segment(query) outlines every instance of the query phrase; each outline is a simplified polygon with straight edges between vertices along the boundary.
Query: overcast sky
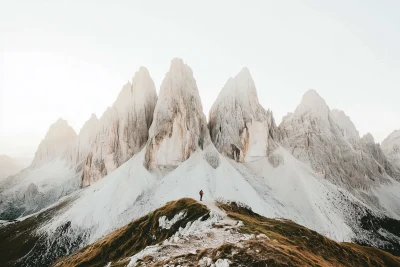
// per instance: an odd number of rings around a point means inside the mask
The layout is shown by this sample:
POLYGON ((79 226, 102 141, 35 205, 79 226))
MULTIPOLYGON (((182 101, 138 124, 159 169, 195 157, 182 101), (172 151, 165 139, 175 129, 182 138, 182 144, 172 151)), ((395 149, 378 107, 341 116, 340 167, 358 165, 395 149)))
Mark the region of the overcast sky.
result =
POLYGON ((272 110, 277 123, 300 103, 302 95, 310 88, 317 90, 331 108, 342 109, 349 115, 362 135, 370 131, 379 143, 395 129, 400 129, 400 0, 346 0, 324 1, 313 0, 273 1, 204 1, 39 1, 0 1, 0 153, 15 156, 33 156, 40 141, 47 132, 49 125, 62 116, 77 132, 93 112, 100 116, 115 99, 124 83, 131 78, 139 66, 146 65, 158 89, 173 57, 180 57, 192 68, 200 93, 206 115, 227 79, 237 74, 243 66, 248 66, 256 84, 261 105, 272 110))

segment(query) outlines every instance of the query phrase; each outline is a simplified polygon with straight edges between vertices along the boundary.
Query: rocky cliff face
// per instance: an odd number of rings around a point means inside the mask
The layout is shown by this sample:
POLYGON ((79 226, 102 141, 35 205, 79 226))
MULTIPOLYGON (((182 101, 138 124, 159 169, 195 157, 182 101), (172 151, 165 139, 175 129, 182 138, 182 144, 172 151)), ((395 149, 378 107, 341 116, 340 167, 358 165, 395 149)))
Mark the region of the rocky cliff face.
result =
POLYGON ((280 139, 283 145, 298 159, 309 164, 318 174, 336 184, 344 186, 349 189, 356 188, 368 189, 373 184, 378 184, 387 181, 388 175, 393 175, 394 171, 391 165, 388 163, 379 146, 375 144, 372 136, 368 135, 360 139, 357 131, 354 125, 349 118, 341 111, 331 111, 322 98, 314 90, 310 90, 303 97, 302 101, 293 114, 286 116, 279 127, 280 131, 280 139))
POLYGON ((148 169, 154 169, 157 167, 174 167, 189 158, 192 153, 198 149, 210 144, 210 139, 205 116, 204 115, 198 89, 191 69, 180 59, 176 58, 172 60, 170 68, 162 83, 157 104, 154 113, 154 118, 149 133, 149 140, 147 144, 144 165, 148 169))
POLYGON ((100 121, 95 114, 92 114, 90 118, 83 126, 80 131, 78 136, 77 141, 71 152, 71 163, 74 168, 76 168, 76 172, 82 171, 84 165, 87 157, 90 152, 91 146, 93 143, 99 128, 100 121))
POLYGON ((398 157, 400 160, 400 130, 397 130, 393 132, 382 142, 382 149, 387 156, 389 156, 398 157))
POLYGON ((391 165, 395 170, 393 175, 396 180, 400 181, 400 130, 396 130, 387 137, 382 143, 381 147, 383 152, 391 165))
POLYGON ((157 96, 154 83, 145 67, 141 67, 134 77, 131 84, 129 81, 122 89, 118 97, 113 106, 108 108, 101 118, 99 124, 98 130, 92 144, 84 165, 82 179, 82 186, 87 186, 100 179, 117 168, 142 149, 148 138, 148 131, 153 120, 153 113, 157 100, 157 96))
POLYGON ((77 135, 71 126, 69 126, 67 120, 59 119, 58 121, 51 125, 48 132, 43 140, 40 144, 38 148, 31 166, 38 166, 44 164, 57 158, 63 158, 71 161, 71 150, 74 146, 76 142, 78 137, 77 135))
POLYGON ((339 128, 341 132, 343 137, 353 145, 356 145, 360 140, 360 134, 351 120, 343 111, 335 109, 334 109, 330 111, 330 115, 336 123, 339 128))
POLYGON ((244 67, 235 77, 229 79, 217 98, 210 111, 209 118, 209 126, 211 138, 218 151, 224 155, 242 163, 247 158, 269 156, 271 152, 277 146, 274 140, 277 136, 277 129, 271 111, 267 111, 261 106, 259 102, 255 85, 248 69, 244 67))

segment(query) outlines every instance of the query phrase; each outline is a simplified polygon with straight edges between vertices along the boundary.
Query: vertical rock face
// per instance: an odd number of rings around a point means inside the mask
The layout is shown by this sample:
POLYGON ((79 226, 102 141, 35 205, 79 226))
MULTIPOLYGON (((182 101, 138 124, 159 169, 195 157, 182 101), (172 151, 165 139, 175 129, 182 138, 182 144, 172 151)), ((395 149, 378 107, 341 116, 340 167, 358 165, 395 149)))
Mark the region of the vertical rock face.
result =
POLYGON ((360 188, 367 189, 373 184, 377 184, 387 181, 387 175, 393 175, 393 169, 388 163, 379 146, 375 144, 372 136, 368 135, 360 139, 358 132, 349 118, 341 111, 331 111, 322 98, 314 90, 310 90, 304 95, 300 104, 296 109, 294 113, 285 117, 279 127, 281 143, 298 159, 309 164, 318 174, 336 184, 342 185, 349 189, 354 188, 360 188))
POLYGON ((45 137, 40 144, 37 150, 33 161, 31 166, 37 166, 48 162, 56 158, 65 158, 70 160, 71 150, 74 146, 77 140, 77 135, 71 126, 68 125, 67 121, 60 118, 58 121, 51 125, 48 132, 45 137))
POLYGON ((378 171, 381 175, 385 172, 390 176, 396 179, 398 175, 396 171, 383 152, 380 145, 376 143, 374 137, 369 133, 368 133, 361 138, 361 145, 362 149, 367 155, 372 156, 372 157, 378 164, 378 171))
POLYGON ((382 143, 382 149, 386 155, 390 156, 394 156, 399 158, 400 160, 400 130, 396 130, 387 137, 382 143))
POLYGON ((248 69, 244 67, 235 77, 228 80, 211 109, 209 115, 209 127, 212 141, 220 153, 242 163, 247 158, 269 156, 270 153, 276 146, 274 139, 277 135, 277 129, 271 112, 264 109, 259 102, 255 85, 248 69))
POLYGON ((172 60, 170 68, 162 83, 156 107, 154 113, 154 118, 149 133, 149 140, 147 144, 144 165, 148 169, 154 169, 157 167, 175 167, 181 162, 189 158, 192 153, 198 149, 202 149, 206 145, 210 143, 209 133, 207 127, 206 119, 204 115, 198 89, 191 69, 180 59, 176 58, 172 60))
POLYGON ((360 141, 360 136, 358 131, 353 123, 350 118, 343 111, 335 109, 332 109, 330 113, 331 116, 336 123, 340 129, 344 138, 354 145, 360 141))
POLYGON ((391 166, 394 170, 394 172, 393 176, 396 180, 400 181, 400 130, 396 130, 387 137, 382 143, 381 147, 383 152, 387 158, 391 166))
POLYGON ((129 81, 122 89, 118 97, 113 106, 108 108, 101 118, 99 124, 97 133, 94 139, 84 165, 82 179, 82 186, 87 186, 103 177, 120 166, 142 149, 148 139, 148 131, 153 120, 153 113, 157 100, 157 96, 154 83, 145 67, 141 67, 134 77, 131 84, 129 81))
POLYGON ((95 114, 92 114, 89 120, 85 123, 81 129, 75 146, 73 149, 71 157, 72 161, 72 166, 76 167, 76 171, 79 172, 81 171, 88 155, 90 152, 91 146, 98 131, 100 122, 95 114))

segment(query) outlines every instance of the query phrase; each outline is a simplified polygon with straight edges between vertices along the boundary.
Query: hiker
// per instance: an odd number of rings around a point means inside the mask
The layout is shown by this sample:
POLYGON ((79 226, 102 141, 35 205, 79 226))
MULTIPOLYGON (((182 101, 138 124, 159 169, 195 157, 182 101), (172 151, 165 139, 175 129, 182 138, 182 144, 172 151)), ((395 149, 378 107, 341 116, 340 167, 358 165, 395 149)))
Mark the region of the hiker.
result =
POLYGON ((200 190, 199 195, 200 193, 200 201, 202 201, 203 194, 203 190, 200 190))

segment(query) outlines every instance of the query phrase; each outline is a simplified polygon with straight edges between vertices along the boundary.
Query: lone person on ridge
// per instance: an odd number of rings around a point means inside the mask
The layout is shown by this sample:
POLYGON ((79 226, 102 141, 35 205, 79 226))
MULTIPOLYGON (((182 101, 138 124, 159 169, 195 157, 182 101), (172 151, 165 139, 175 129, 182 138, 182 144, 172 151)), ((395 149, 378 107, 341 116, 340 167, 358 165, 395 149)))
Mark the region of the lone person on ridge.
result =
POLYGON ((200 190, 199 195, 200 193, 200 201, 202 201, 203 194, 203 190, 200 190))

